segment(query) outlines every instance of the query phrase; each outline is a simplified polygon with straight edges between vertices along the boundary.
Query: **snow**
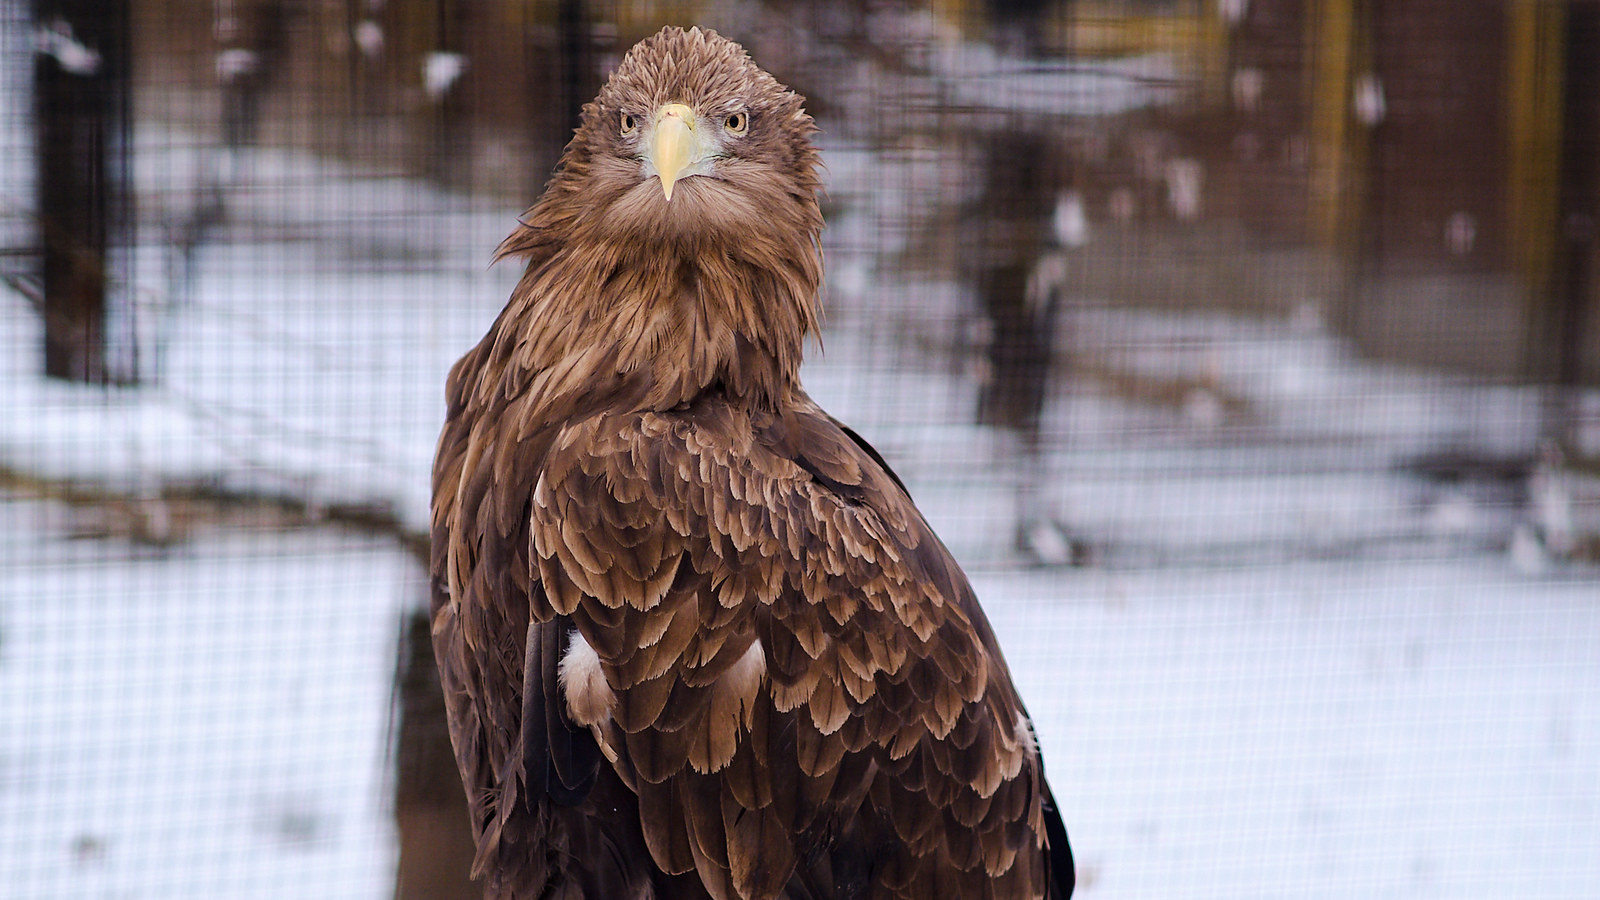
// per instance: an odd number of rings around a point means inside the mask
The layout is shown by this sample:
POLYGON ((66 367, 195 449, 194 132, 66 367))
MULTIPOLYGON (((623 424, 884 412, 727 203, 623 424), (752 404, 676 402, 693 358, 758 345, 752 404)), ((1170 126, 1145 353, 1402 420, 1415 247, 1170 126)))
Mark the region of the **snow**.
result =
POLYGON ((215 71, 219 81, 226 82, 254 73, 259 65, 258 57, 254 52, 243 48, 229 48, 218 53, 215 62, 215 71))
POLYGON ((985 44, 970 41, 937 44, 932 73, 951 107, 970 110, 1003 110, 1034 115, 1107 116, 1157 106, 1170 101, 1178 92, 1182 83, 1175 59, 1169 54, 1148 54, 1104 61, 1044 60, 1010 57, 985 44))
MULTIPOLYGON (((1600 880, 1600 665, 1600 615, 1591 574, 1567 572, 1529 580, 1493 558, 1119 570, 977 571, 975 580, 1032 713, 1084 874, 1084 897, 1583 897, 1600 880)), ((382 760, 398 613, 422 590, 419 574, 391 546, 334 532, 208 534, 165 556, 114 543, 65 541, 60 507, 0 503, 5 559, 0 574, 0 782, 0 862, 11 897, 384 896, 394 861, 382 760)))
POLYGON ((69 73, 82 76, 93 76, 99 69, 102 60, 98 52, 80 42, 75 35, 70 24, 64 19, 57 17, 35 31, 35 48, 38 53, 54 57, 62 69, 69 73))
POLYGON ((70 518, 60 506, 0 501, 0 871, 7 898, 107 897, 382 897, 392 880, 394 853, 386 760, 390 695, 401 613, 423 590, 419 572, 391 543, 327 530, 274 533, 218 530, 165 555, 116 541, 68 541, 70 518))
POLYGON ((368 18, 358 23, 353 32, 354 41, 364 55, 370 59, 377 58, 383 50, 385 39, 381 25, 375 20, 368 18))
MULTIPOLYGON (((46 478, 72 478, 123 490, 170 480, 331 503, 356 503, 393 511, 412 529, 425 529, 432 450, 443 415, 443 382, 449 366, 486 329, 518 274, 512 264, 489 268, 490 253, 515 222, 516 209, 485 209, 397 178, 364 178, 283 150, 251 150, 234 163, 248 174, 248 188, 230 197, 230 220, 214 243, 199 246, 191 280, 173 279, 179 250, 150 241, 135 256, 134 319, 141 360, 153 383, 135 391, 58 383, 37 379, 42 351, 39 324, 21 297, 8 291, 0 300, 0 462, 46 478)), ((192 137, 143 130, 136 137, 143 152, 136 170, 149 216, 176 218, 196 195, 205 164, 192 137)))
POLYGON ((1370 564, 1308 563, 1142 572, 986 573, 975 579, 1032 713, 1086 882, 1085 897, 1585 897, 1600 879, 1600 649, 1600 616, 1592 574, 1527 581, 1496 560, 1413 560, 1370 564))
POLYGON ((216 484, 234 489, 312 498, 323 503, 360 502, 398 511, 413 528, 426 522, 428 469, 443 410, 443 381, 449 365, 487 326, 499 301, 474 303, 465 295, 492 279, 480 273, 443 272, 427 277, 373 273, 358 280, 330 275, 308 249, 256 245, 212 250, 194 289, 198 297, 176 317, 163 356, 164 380, 147 390, 124 390, 46 383, 31 376, 40 369, 38 325, 9 294, 0 313, 0 370, 7 413, 0 425, 6 463, 48 478, 76 478, 124 488, 153 480, 216 484))
POLYGON ((430 99, 437 100, 445 95, 456 81, 465 73, 468 62, 464 55, 452 52, 436 51, 426 55, 423 68, 423 78, 424 90, 430 99))

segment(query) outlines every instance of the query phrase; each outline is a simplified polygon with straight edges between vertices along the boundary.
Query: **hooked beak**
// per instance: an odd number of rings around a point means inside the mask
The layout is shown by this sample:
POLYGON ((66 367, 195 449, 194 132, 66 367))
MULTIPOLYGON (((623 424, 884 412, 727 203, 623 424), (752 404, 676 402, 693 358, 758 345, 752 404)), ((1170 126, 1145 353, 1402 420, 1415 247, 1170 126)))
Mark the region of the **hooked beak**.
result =
POLYGON ((659 109, 650 139, 648 157, 660 180, 665 199, 670 202, 676 182, 693 163, 698 162, 700 154, 695 132, 695 116, 690 108, 680 103, 670 103, 659 109))

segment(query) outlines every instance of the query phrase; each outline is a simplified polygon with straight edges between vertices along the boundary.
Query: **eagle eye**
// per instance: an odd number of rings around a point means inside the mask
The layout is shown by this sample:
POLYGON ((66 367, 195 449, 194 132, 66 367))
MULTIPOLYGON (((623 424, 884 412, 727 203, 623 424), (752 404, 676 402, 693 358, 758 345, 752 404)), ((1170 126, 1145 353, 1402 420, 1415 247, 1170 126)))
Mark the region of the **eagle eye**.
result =
POLYGON ((631 135, 638 129, 638 120, 636 116, 628 113, 622 113, 620 119, 620 126, 622 135, 631 135))
POLYGON ((736 135, 741 135, 747 132, 749 124, 749 114, 745 111, 740 111, 728 115, 724 120, 724 128, 730 133, 736 135))

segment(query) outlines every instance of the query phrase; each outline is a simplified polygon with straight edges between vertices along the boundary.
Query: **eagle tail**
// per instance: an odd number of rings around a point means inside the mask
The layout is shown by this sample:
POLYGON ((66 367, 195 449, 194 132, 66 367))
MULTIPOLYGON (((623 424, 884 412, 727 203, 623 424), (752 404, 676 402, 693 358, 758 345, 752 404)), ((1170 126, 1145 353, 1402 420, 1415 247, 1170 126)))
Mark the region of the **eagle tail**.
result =
POLYGON ((1074 860, 1067 833, 1058 808, 1047 782, 1041 782, 1043 795, 1048 857, 1047 862, 1048 871, 1046 897, 1050 900, 1069 900, 1074 890, 1076 877, 1074 860))
POLYGON ((564 713, 559 692, 558 665, 567 648, 569 627, 563 616, 549 623, 532 623, 528 629, 524 665, 522 728, 524 777, 527 785, 525 801, 531 810, 547 797, 558 806, 573 808, 585 799, 595 783, 601 757, 597 744, 588 729, 575 726, 564 713))

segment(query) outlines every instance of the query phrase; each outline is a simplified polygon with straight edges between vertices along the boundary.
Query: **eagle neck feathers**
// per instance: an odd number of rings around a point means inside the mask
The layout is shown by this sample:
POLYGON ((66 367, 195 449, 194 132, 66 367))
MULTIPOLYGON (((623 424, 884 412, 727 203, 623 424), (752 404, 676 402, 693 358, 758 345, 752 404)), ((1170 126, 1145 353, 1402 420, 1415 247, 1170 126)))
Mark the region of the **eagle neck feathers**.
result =
MULTIPOLYGON (((545 240, 485 343, 503 379, 479 389, 503 391, 507 401, 521 399, 542 411, 531 418, 547 422, 569 408, 577 397, 603 395, 642 410, 669 410, 710 391, 747 406, 774 409, 791 400, 797 390, 805 336, 816 330, 822 263, 818 243, 819 215, 813 227, 803 229, 804 243, 757 234, 736 245, 708 238, 624 246, 615 241, 545 240)), ((522 229, 539 229, 545 217, 555 229, 573 220, 538 209, 522 229)))

